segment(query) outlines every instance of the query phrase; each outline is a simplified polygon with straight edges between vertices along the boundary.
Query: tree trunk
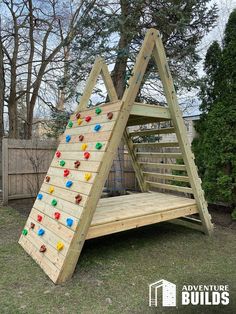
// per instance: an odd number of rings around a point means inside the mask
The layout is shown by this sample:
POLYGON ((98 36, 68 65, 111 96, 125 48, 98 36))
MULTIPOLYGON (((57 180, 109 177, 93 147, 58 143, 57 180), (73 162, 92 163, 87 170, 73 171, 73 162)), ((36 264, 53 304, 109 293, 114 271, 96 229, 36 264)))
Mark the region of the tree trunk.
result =
MULTIPOLYGON (((1 34, 0 32, 0 79, 1 77, 0 82, 0 141, 4 135, 4 120, 3 116, 4 108, 4 96, 5 86, 4 73, 3 56, 3 51, 1 34)), ((1 29, 0 31, 1 33, 1 29)), ((1 23, 1 20, 0 22, 1 23)), ((1 28, 1 25, 0 26, 1 28)))

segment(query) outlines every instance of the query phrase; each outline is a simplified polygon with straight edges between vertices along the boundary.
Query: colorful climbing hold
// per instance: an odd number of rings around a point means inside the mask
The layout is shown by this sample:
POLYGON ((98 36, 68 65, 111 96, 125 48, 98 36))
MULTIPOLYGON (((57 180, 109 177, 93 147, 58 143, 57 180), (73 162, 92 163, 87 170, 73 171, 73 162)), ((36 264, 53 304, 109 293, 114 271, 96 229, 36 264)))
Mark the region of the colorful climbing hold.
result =
POLYGON ((91 116, 86 116, 85 119, 86 122, 90 122, 91 120, 91 116))
POLYGON ((48 183, 50 180, 50 176, 46 176, 45 179, 46 182, 48 183))
POLYGON ((60 241, 58 241, 57 246, 57 250, 60 251, 64 248, 64 244, 60 241))
POLYGON ((65 169, 64 172, 64 177, 67 177, 68 176, 70 172, 69 169, 65 169))
POLYGON ((98 115, 102 112, 101 107, 100 109, 99 107, 95 109, 95 113, 98 115))
POLYGON ((77 114, 75 115, 78 120, 81 116, 82 115, 78 112, 79 113, 75 113, 77 114))
POLYGON ((67 218, 66 221, 67 226, 70 227, 73 225, 73 219, 69 218, 67 218))
POLYGON ((85 173, 84 176, 85 180, 88 181, 89 181, 92 176, 92 174, 90 173, 85 173))
POLYGON ((49 190, 49 192, 51 195, 54 191, 54 187, 52 186, 50 186, 48 192, 49 190))
POLYGON ((37 197, 39 199, 37 200, 42 200, 43 196, 40 192, 37 197))
POLYGON ((25 237, 28 233, 28 230, 27 229, 24 229, 23 228, 22 233, 25 237))
POLYGON ((52 206, 56 206, 57 204, 57 200, 55 199, 54 198, 51 202, 51 203, 52 206))
POLYGON ((65 161, 63 160, 62 159, 59 163, 59 165, 63 167, 65 165, 65 161))
POLYGON ((79 135, 79 141, 81 141, 82 142, 84 138, 84 136, 83 135, 79 135))
POLYGON ((79 118, 77 121, 77 124, 80 125, 82 124, 83 120, 79 118))
POLYGON ((68 126, 70 129, 73 125, 73 122, 71 121, 68 122, 68 126))
POLYGON ((90 157, 90 153, 88 152, 84 152, 84 157, 85 159, 89 159, 90 157))
POLYGON ((45 232, 45 230, 43 229, 39 229, 37 234, 40 236, 42 236, 45 232))
POLYGON ((88 145, 84 143, 81 145, 81 150, 85 151, 87 149, 88 145))
POLYGON ((30 225, 30 229, 34 229, 35 227, 35 223, 31 222, 30 225))
POLYGON ((74 162, 74 167, 77 168, 80 166, 80 160, 79 162, 78 160, 74 162))
POLYGON ((97 144, 96 142, 95 148, 99 150, 101 149, 103 145, 101 144, 103 143, 98 142, 97 144))
POLYGON ((82 197, 79 193, 75 198, 75 202, 78 204, 81 202, 82 198, 82 197))
POLYGON ((57 159, 58 158, 61 156, 61 152, 60 151, 56 151, 55 156, 56 154, 57 159))
POLYGON ((41 214, 40 216, 38 213, 37 217, 37 221, 40 222, 41 222, 43 218, 41 214))
POLYGON ((54 218, 57 220, 61 219, 60 218, 60 213, 59 212, 55 212, 54 214, 54 218))
POLYGON ((113 113, 112 112, 109 112, 107 113, 107 117, 110 121, 113 117, 113 113))
POLYGON ((101 125, 100 124, 96 124, 94 128, 94 131, 98 132, 101 128, 101 125))
POLYGON ((67 143, 70 142, 71 138, 71 136, 69 135, 66 136, 66 141, 67 143))
POLYGON ((46 246, 45 245, 41 245, 40 249, 38 250, 43 253, 46 251, 46 246))
POLYGON ((66 187, 70 188, 73 184, 73 182, 71 181, 67 181, 66 183, 66 187))

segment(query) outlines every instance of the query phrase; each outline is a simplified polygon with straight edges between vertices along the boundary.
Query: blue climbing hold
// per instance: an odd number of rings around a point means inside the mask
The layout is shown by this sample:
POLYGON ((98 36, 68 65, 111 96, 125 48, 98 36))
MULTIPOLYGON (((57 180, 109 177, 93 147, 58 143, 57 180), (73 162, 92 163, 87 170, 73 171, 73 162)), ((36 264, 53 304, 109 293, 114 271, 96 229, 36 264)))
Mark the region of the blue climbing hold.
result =
POLYGON ((43 196, 40 192, 37 197, 39 200, 42 200, 43 196))
POLYGON ((94 131, 98 132, 101 128, 101 125, 100 124, 96 124, 94 128, 94 131))
POLYGON ((67 181, 66 183, 66 187, 70 188, 72 186, 73 182, 71 181, 67 181))
POLYGON ((73 225, 73 219, 69 218, 67 218, 66 221, 67 226, 70 227, 73 225))
POLYGON ((41 236, 45 233, 44 229, 39 229, 38 231, 38 235, 41 236))
POLYGON ((66 140, 67 144, 71 139, 71 136, 69 135, 66 136, 66 140))

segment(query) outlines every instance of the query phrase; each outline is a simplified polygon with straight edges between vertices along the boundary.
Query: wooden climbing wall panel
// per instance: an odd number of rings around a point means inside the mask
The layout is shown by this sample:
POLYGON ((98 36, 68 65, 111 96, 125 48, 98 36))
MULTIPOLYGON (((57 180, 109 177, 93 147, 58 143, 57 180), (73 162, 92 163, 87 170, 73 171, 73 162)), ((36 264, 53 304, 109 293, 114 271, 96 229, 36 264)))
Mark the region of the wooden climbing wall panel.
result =
POLYGON ((59 146, 32 209, 22 233, 19 242, 26 251, 41 267, 45 272, 54 282, 63 281, 60 277, 64 270, 66 277, 71 270, 75 265, 79 254, 79 244, 76 239, 82 239, 83 228, 80 227, 84 221, 83 226, 90 221, 101 193, 116 149, 116 145, 110 146, 112 134, 116 136, 116 143, 118 143, 122 136, 115 129, 120 112, 122 102, 118 101, 114 103, 110 103, 91 109, 83 111, 76 115, 72 115, 65 131, 61 137, 59 146))

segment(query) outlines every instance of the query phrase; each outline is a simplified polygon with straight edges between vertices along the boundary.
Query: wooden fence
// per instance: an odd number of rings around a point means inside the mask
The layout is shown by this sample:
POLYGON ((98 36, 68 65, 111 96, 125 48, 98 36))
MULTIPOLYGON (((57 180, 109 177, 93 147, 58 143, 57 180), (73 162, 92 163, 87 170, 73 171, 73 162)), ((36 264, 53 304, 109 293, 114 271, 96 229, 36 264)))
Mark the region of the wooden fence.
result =
MULTIPOLYGON (((2 143, 2 179, 3 203, 7 204, 8 200, 28 198, 35 197, 38 192, 49 167, 58 144, 56 140, 20 140, 3 138, 2 143)), ((122 177, 123 183, 126 189, 137 189, 138 187, 134 172, 128 155, 125 151, 124 156, 124 174, 122 177)), ((106 187, 112 191, 115 185, 115 180, 119 179, 116 174, 113 166, 106 182, 106 187)))
POLYGON ((32 140, 20 140, 3 138, 2 143, 2 181, 3 199, 3 203, 7 205, 8 200, 15 199, 34 197, 36 196, 53 157, 55 151, 58 143, 54 140, 47 140, 41 141, 36 139, 32 140))

